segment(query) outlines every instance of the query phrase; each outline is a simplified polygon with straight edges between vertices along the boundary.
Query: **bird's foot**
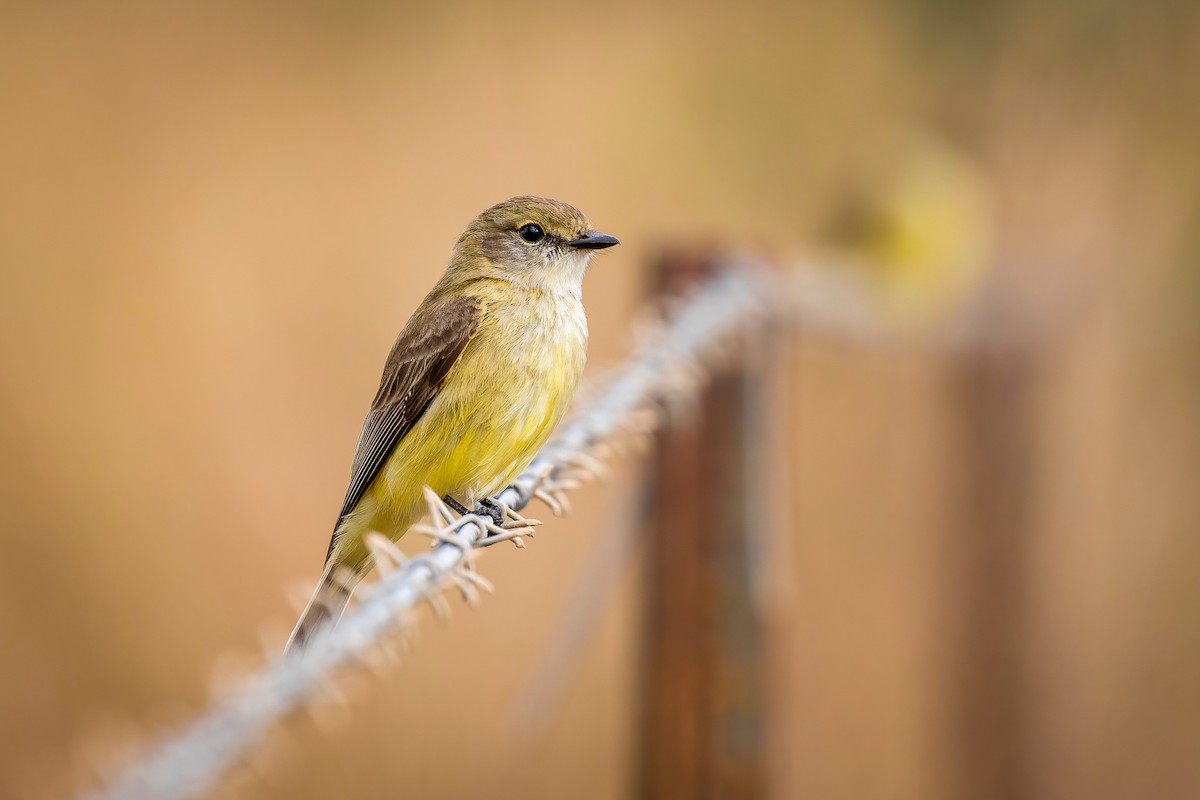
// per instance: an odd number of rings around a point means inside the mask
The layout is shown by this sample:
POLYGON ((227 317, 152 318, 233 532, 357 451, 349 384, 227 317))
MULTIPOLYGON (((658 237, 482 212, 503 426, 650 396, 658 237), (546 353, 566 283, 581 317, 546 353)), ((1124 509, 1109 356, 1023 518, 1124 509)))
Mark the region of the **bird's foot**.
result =
POLYGON ((501 528, 505 526, 505 510, 501 504, 491 497, 484 497, 478 504, 474 513, 480 516, 489 516, 496 527, 501 528))
POLYGON ((480 502, 474 512, 469 511, 466 507, 447 494, 439 499, 432 490, 426 489, 426 500, 429 505, 432 525, 417 525, 412 527, 413 531, 423 533, 441 541, 458 544, 456 540, 449 539, 445 534, 466 521, 477 522, 484 530, 484 536, 476 545, 483 547, 510 540, 518 547, 524 547, 523 536, 534 536, 533 528, 542 524, 538 520, 524 517, 495 498, 486 498, 480 502), (459 514, 460 519, 455 521, 450 512, 459 514))
MULTIPOLYGON (((505 508, 493 498, 485 498, 480 501, 473 512, 469 511, 466 507, 449 495, 445 495, 442 499, 444 503, 461 516, 465 516, 472 513, 482 518, 490 519, 496 528, 504 528, 506 519, 505 508)), ((496 535, 493 531, 487 535, 496 535)))

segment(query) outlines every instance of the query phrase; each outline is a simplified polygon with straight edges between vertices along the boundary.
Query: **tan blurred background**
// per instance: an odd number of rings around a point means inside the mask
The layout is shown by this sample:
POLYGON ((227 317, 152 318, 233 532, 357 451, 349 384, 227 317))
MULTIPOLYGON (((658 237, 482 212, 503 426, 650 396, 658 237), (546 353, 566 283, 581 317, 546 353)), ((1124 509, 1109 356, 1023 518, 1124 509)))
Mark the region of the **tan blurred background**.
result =
MULTIPOLYGON (((970 266, 911 279, 866 267, 867 283, 925 298, 908 329, 953 328, 965 316, 1003 341, 975 357, 910 343, 869 348, 804 335, 780 358, 775 477, 760 499, 800 520, 779 530, 768 630, 769 790, 781 798, 1188 797, 1200 796, 1200 538, 1196 537, 1200 470, 1200 16, 1189 2, 950 3, 940 0, 586 6, 309 0, 297 3, 4 3, 0 22, 0 501, 4 509, 0 594, 0 797, 63 797, 128 738, 187 720, 204 706, 227 657, 281 642, 295 615, 289 596, 315 579, 362 416, 390 341, 439 271, 460 228, 479 210, 514 193, 542 193, 577 204, 624 245, 597 262, 586 284, 593 366, 614 366, 629 349, 650 262, 664 244, 701 241, 756 248, 784 259, 841 243, 874 254, 855 224, 926 140, 954 154, 990 201, 970 266)), ((520 724, 519 704, 575 586, 613 525, 634 525, 641 469, 626 460, 613 483, 580 492, 573 517, 552 522, 529 550, 491 553, 484 565, 499 594, 444 627, 423 623, 415 656, 383 677, 351 681, 347 709, 280 730, 223 791, 243 797, 627 797, 635 790, 640 571, 630 563, 543 725, 520 724)), ((959 230, 968 190, 936 205, 943 228, 959 230)))

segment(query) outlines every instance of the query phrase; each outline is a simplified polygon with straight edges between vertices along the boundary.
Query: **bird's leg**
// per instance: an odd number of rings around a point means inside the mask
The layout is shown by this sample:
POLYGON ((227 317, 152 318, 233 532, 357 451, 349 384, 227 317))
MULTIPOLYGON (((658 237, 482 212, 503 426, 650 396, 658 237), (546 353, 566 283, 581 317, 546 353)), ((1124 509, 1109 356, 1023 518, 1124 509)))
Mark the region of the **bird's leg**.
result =
POLYGON ((448 494, 442 497, 442 501, 454 511, 460 515, 465 515, 470 513, 468 509, 448 494))
POLYGON ((481 517, 489 517, 497 527, 502 527, 505 520, 504 510, 493 498, 484 498, 478 504, 474 512, 469 511, 466 507, 449 495, 445 495, 442 499, 452 510, 461 515, 473 513, 481 517))

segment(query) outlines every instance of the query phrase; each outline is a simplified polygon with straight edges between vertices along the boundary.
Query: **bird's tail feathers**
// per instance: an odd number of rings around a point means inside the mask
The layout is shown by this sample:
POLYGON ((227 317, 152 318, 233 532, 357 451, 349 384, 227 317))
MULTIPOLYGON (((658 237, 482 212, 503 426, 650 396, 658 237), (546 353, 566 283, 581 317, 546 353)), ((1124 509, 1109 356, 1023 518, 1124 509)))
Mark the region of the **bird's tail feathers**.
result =
POLYGON ((355 580, 346 571, 331 562, 327 567, 294 629, 285 648, 285 656, 291 656, 302 652, 306 645, 317 632, 332 627, 339 619, 349 601, 355 580))

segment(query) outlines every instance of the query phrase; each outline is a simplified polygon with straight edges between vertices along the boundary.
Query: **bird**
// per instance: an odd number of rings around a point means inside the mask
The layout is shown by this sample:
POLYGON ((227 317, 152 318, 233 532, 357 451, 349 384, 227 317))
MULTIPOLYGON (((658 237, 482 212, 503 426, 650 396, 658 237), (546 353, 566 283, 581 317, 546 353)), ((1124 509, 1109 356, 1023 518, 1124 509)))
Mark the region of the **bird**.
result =
POLYGON ((496 204, 478 215, 458 238, 443 274, 406 323, 386 359, 379 386, 365 418, 351 468, 350 482, 332 533, 321 577, 285 648, 285 655, 301 653, 316 632, 336 624, 350 599, 354 586, 372 567, 366 536, 374 531, 397 541, 423 513, 427 486, 460 514, 475 506, 476 513, 502 519, 492 497, 511 483, 531 462, 568 410, 586 362, 588 332, 581 287, 590 261, 598 251, 620 244, 617 238, 596 231, 580 211, 567 203, 538 196, 517 196, 496 204))

